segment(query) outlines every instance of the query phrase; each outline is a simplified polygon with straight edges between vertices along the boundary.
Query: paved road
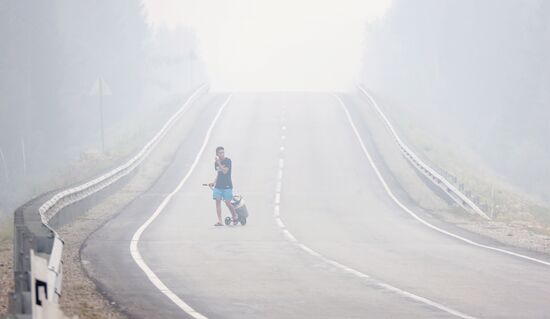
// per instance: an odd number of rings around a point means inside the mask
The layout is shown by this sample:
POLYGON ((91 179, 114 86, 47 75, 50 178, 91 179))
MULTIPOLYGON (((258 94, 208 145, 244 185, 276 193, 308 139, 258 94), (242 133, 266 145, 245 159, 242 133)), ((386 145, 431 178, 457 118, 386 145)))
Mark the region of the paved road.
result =
MULTIPOLYGON (((289 95, 265 94, 261 95, 235 95, 226 106, 212 130, 200 160, 185 183, 141 236, 138 246, 143 261, 172 293, 203 316, 212 318, 550 318, 550 266, 474 246, 430 229, 407 214, 386 193, 361 148, 344 110, 334 96, 327 94, 297 94, 289 95), (214 150, 217 145, 223 145, 234 166, 233 178, 237 191, 245 195, 250 212, 248 226, 214 227, 215 213, 210 191, 200 185, 212 180, 214 150)), ((189 134, 183 138, 172 164, 151 189, 137 199, 90 238, 82 251, 82 258, 90 262, 95 278, 103 291, 133 318, 182 318, 191 317, 153 285, 130 255, 130 242, 134 234, 187 174, 203 144, 207 130, 227 96, 211 97, 194 106, 189 113, 189 134)), ((507 249, 549 262, 550 258, 507 247, 434 220, 415 205, 401 190, 369 141, 369 129, 361 120, 363 104, 353 97, 343 97, 344 101, 366 146, 383 176, 402 202, 430 222, 480 243, 507 249)))

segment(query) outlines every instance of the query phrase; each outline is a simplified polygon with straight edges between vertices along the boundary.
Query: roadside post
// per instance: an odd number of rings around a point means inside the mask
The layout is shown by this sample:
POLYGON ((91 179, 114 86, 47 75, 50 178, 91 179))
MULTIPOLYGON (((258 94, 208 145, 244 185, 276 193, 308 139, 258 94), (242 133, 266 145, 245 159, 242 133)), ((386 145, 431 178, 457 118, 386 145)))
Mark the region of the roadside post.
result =
POLYGON ((102 153, 106 152, 105 151, 105 147, 104 126, 104 120, 103 101, 103 97, 113 95, 109 87, 105 81, 102 76, 99 76, 94 83, 90 92, 90 95, 98 95, 99 99, 100 126, 101 141, 102 149, 102 153))

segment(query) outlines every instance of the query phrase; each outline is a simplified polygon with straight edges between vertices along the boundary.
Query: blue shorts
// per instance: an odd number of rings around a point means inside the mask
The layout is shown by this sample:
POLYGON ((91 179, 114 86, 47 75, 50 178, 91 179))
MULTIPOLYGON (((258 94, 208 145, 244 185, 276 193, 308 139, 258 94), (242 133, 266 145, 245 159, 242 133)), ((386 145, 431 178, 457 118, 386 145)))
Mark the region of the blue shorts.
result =
POLYGON ((233 197, 232 188, 224 189, 213 188, 213 199, 216 200, 222 200, 220 199, 227 200, 231 200, 233 197))

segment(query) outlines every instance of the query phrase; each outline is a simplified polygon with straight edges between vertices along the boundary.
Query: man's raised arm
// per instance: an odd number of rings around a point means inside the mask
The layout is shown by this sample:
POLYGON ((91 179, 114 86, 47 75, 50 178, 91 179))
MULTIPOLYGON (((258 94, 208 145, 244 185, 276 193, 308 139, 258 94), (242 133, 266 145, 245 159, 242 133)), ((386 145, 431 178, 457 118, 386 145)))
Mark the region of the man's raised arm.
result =
POLYGON ((221 162, 218 156, 216 156, 216 163, 218 164, 218 168, 217 171, 221 171, 225 176, 228 173, 229 169, 229 167, 228 167, 221 163, 221 162))

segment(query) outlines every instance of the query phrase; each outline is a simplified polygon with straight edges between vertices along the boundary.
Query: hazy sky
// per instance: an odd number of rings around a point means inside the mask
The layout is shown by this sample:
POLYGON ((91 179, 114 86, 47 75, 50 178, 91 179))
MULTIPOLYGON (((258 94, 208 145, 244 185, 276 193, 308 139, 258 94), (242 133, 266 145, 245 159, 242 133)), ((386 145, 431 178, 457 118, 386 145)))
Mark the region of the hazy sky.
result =
POLYGON ((391 0, 345 0, 337 1, 287 0, 268 1, 264 0, 144 0, 149 22, 155 26, 165 25, 171 27, 181 24, 190 27, 196 31, 201 51, 199 53, 206 64, 213 90, 230 91, 274 91, 287 90, 340 91, 354 87, 356 75, 359 71, 365 34, 366 23, 382 16, 391 4, 391 0))

